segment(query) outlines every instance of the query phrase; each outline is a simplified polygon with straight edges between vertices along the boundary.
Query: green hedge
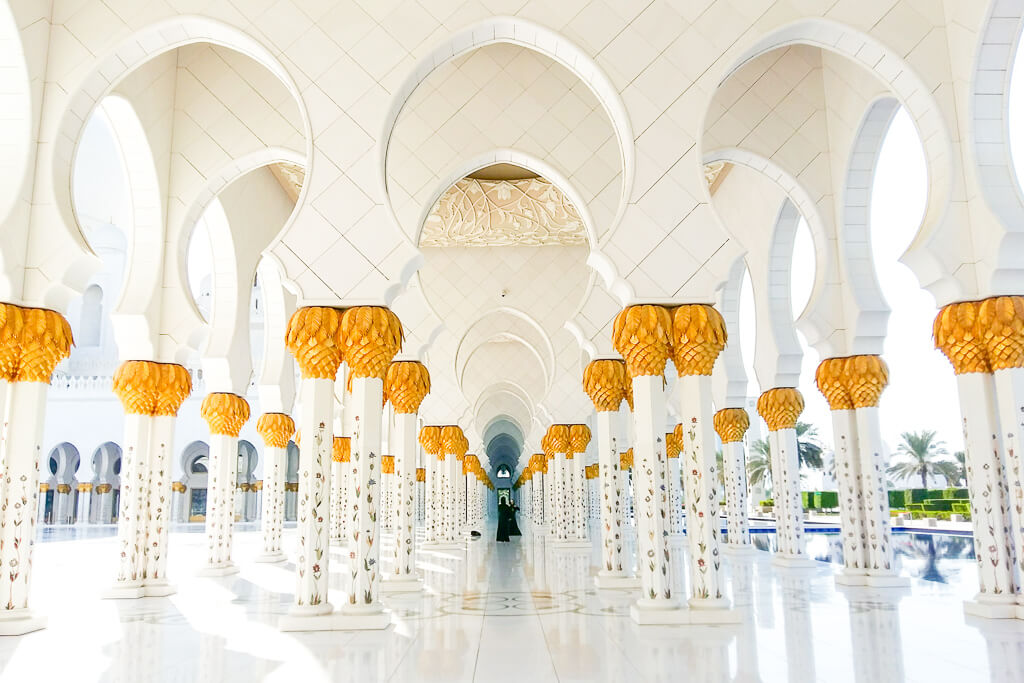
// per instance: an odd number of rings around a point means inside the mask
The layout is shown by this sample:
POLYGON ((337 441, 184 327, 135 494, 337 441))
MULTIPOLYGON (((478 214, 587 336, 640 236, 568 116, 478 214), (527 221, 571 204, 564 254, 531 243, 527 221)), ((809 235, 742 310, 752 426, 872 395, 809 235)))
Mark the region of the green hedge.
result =
POLYGON ((820 495, 820 503, 818 507, 824 509, 835 509, 839 507, 839 496, 837 491, 824 491, 817 494, 816 498, 820 495))
POLYGON ((942 491, 942 498, 960 500, 967 500, 969 497, 967 488, 947 488, 942 491))
POLYGON ((889 507, 892 509, 903 509, 905 506, 905 490, 899 489, 894 490, 889 490, 888 495, 889 507))

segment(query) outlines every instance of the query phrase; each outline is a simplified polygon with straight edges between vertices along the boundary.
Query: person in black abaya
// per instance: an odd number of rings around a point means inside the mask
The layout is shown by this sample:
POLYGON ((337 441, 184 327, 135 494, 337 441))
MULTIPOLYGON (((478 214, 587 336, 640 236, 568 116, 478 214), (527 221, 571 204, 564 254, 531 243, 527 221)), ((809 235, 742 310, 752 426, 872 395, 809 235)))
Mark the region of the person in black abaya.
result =
POLYGON ((515 517, 515 512, 519 509, 506 498, 500 498, 498 505, 498 519, 496 540, 499 542, 509 542, 511 535, 521 535, 515 517))

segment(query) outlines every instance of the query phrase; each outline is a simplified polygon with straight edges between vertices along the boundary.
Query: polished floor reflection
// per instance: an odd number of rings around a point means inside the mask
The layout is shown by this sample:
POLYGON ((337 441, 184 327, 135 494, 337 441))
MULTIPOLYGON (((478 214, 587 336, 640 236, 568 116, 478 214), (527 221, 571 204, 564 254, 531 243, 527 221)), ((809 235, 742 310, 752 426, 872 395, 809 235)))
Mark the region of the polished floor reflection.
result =
MULTIPOLYGON (((258 532, 238 532, 235 556, 242 568, 237 576, 215 579, 194 577, 203 560, 204 538, 196 533, 172 533, 170 569, 179 591, 171 597, 112 602, 98 597, 114 574, 115 538, 62 541, 57 530, 36 547, 33 604, 50 619, 49 629, 22 637, 0 639, 0 681, 278 681, 560 681, 753 681, 886 683, 900 681, 1024 681, 1024 623, 965 620, 960 605, 976 582, 971 559, 944 559, 945 582, 915 578, 909 590, 836 589, 832 577, 836 566, 823 563, 816 569, 790 570, 772 567, 769 553, 725 557, 728 589, 744 620, 738 627, 637 627, 627 616, 632 595, 625 591, 596 591, 591 578, 596 571, 596 552, 553 548, 544 538, 527 535, 508 544, 494 544, 492 534, 457 551, 422 552, 419 560, 428 589, 422 594, 387 597, 395 625, 382 632, 281 633, 275 623, 290 603, 294 580, 290 563, 270 567, 250 562, 260 549, 258 532)), ((346 552, 332 550, 332 602, 340 602, 346 552)), ((674 543, 675 589, 685 593, 685 549, 674 543)))

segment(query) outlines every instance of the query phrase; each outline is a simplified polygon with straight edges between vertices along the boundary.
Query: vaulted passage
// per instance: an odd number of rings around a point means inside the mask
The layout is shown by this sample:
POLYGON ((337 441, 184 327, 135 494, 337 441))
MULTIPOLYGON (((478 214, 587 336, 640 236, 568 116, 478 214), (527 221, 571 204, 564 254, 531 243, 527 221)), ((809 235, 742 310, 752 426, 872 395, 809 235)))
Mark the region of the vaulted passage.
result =
POLYGON ((1024 614, 1024 495, 1020 408, 1024 403, 1024 197, 1016 165, 1022 133, 1017 68, 1024 13, 1019 1, 671 1, 205 0, 201 3, 59 0, 3 4, 0 21, 0 680, 629 680, 1015 680, 1024 614))

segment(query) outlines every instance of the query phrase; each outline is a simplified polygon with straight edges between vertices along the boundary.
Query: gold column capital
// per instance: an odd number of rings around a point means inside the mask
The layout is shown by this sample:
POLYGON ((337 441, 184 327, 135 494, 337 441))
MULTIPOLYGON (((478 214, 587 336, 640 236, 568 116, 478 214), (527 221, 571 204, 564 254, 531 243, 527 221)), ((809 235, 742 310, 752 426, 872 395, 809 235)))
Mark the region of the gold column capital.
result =
POLYGON ((728 335, 724 319, 714 306, 703 304, 689 304, 676 307, 672 313, 672 340, 673 360, 676 367, 678 376, 711 376, 716 359, 727 343, 728 335))
POLYGON ((781 429, 794 428, 798 419, 804 408, 804 399, 798 390, 794 388, 775 388, 762 393, 757 402, 757 411, 765 421, 770 431, 777 431, 781 429))
POLYGON ((257 431, 263 439, 266 447, 286 448, 290 439, 295 432, 295 423, 291 417, 283 413, 264 413, 257 422, 257 431))
POLYGON ((547 434, 549 438, 549 443, 552 453, 568 453, 569 449, 570 433, 569 425, 563 424, 553 424, 548 429, 547 434))
POLYGON ((969 301, 949 304, 941 309, 937 315, 933 324, 933 335, 936 348, 944 353, 953 366, 955 375, 980 372, 992 372, 979 321, 980 306, 978 302, 969 301))
POLYGON ((394 474, 395 470, 395 463, 393 455, 381 455, 381 470, 382 474, 394 474))
POLYGON ((739 408, 728 408, 717 411, 712 419, 716 432, 723 443, 741 442, 750 425, 750 420, 746 410, 739 408))
POLYGON ((251 486, 252 490, 255 491, 262 491, 263 489, 263 480, 256 480, 251 486))
POLYGON ((825 359, 819 365, 815 374, 817 386, 828 402, 831 410, 845 410, 877 406, 882 392, 888 383, 888 369, 883 359, 876 355, 859 355, 825 359))
POLYGON ((818 389, 822 393, 829 405, 831 410, 849 410, 854 408, 844 376, 846 371, 846 358, 826 358, 820 362, 815 373, 815 378, 818 389))
POLYGON ((569 426, 569 448, 572 453, 584 453, 590 441, 592 436, 590 428, 585 424, 573 424, 569 426))
POLYGON ((108 483, 103 483, 105 484, 100 484, 96 485, 94 489, 96 493, 101 495, 103 494, 110 493, 112 489, 112 485, 108 483))
POLYGON ((980 301, 978 311, 978 320, 981 336, 987 349, 989 363, 993 371, 1024 367, 1024 296, 999 296, 980 301))
POLYGON ((452 454, 458 457, 464 455, 468 449, 468 441, 465 437, 461 428, 457 425, 446 425, 441 428, 441 449, 440 453, 442 460, 447 454, 452 454))
POLYGON ((207 421, 211 434, 228 436, 237 438, 241 429, 250 416, 250 408, 245 399, 235 394, 223 392, 217 392, 206 395, 201 406, 201 416, 207 421))
POLYGON ((115 372, 113 379, 113 390, 120 400, 125 413, 152 416, 176 416, 181 405, 191 392, 192 388, 191 377, 187 369, 178 364, 138 360, 130 360, 122 363, 115 372))
POLYGON ((49 383, 56 365, 69 355, 74 342, 71 327, 65 318, 55 311, 0 303, 0 378, 12 382, 38 382, 49 383))
POLYGON ((340 463, 350 462, 351 458, 351 438, 338 436, 333 438, 332 447, 332 461, 340 463))
POLYGON ((57 492, 61 494, 69 494, 71 491, 71 486, 68 484, 62 484, 57 484, 57 492))
POLYGON ((422 363, 415 361, 394 361, 388 366, 384 380, 384 392, 386 399, 391 401, 396 414, 413 414, 417 413, 422 402, 430 390, 431 384, 429 371, 422 363))
POLYGON ((293 313, 288 323, 285 339, 286 346, 296 360, 304 379, 335 379, 339 368, 344 358, 343 347, 339 336, 341 327, 342 311, 337 308, 312 306, 300 308, 293 313))
POLYGON ((598 359, 590 362, 584 370, 583 377, 583 388, 591 399, 597 412, 608 412, 618 410, 621 403, 626 397, 629 388, 630 382, 624 361, 616 359, 598 359))
POLYGON ((632 469, 633 465, 633 449, 631 446, 627 451, 620 453, 620 469, 627 470, 632 469))
POLYGON ((184 493, 186 492, 187 488, 185 484, 176 480, 175 482, 172 482, 171 487, 173 492, 184 493))
POLYGON ((854 408, 877 407, 882 393, 887 385, 889 375, 887 365, 879 355, 856 355, 846 359, 844 377, 854 408))
POLYGON ((681 450, 682 439, 681 436, 681 424, 677 424, 673 430, 673 432, 666 433, 665 436, 666 452, 667 458, 672 459, 678 458, 681 450))
POLYGON ((383 380, 388 367, 395 355, 401 350, 403 338, 403 329, 399 318, 388 308, 376 306, 359 306, 345 310, 341 317, 339 337, 352 378, 376 377, 383 380))
POLYGON ((648 376, 663 376, 666 363, 672 352, 672 318, 669 312, 664 306, 654 305, 635 305, 623 309, 614 319, 612 338, 614 348, 624 358, 629 377, 648 376))
POLYGON ((416 468, 415 478, 417 482, 426 482, 426 468, 416 468))
POLYGON ((41 493, 45 493, 49 491, 51 486, 47 483, 40 483, 39 486, 39 492, 41 493))
POLYGON ((442 441, 440 426, 425 426, 420 429, 419 441, 427 455, 444 456, 440 453, 442 441))
POLYGON ((84 493, 91 492, 93 488, 93 483, 84 482, 77 485, 77 489, 80 493, 84 493))

